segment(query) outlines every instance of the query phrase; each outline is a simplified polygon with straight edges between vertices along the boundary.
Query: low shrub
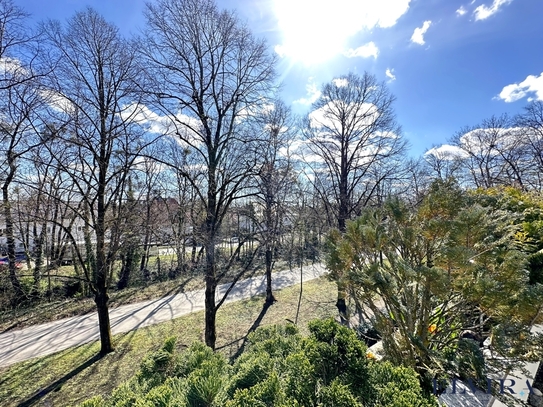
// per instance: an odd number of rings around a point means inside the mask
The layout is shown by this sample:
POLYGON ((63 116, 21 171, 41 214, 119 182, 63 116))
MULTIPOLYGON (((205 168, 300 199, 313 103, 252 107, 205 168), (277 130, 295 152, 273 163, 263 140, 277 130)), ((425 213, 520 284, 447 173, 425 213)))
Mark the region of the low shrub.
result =
POLYGON ((81 407, 123 407, 127 406, 150 407, 316 407, 426 407, 437 406, 434 396, 424 396, 415 372, 410 368, 396 367, 388 362, 375 362, 366 357, 366 345, 359 339, 354 331, 340 325, 332 319, 313 321, 309 324, 310 335, 304 338, 293 325, 260 328, 250 334, 245 352, 231 364, 227 362, 226 358, 200 343, 196 343, 180 354, 175 353, 175 338, 169 338, 161 348, 144 359, 137 374, 115 390, 109 398, 96 397, 82 403, 81 407))

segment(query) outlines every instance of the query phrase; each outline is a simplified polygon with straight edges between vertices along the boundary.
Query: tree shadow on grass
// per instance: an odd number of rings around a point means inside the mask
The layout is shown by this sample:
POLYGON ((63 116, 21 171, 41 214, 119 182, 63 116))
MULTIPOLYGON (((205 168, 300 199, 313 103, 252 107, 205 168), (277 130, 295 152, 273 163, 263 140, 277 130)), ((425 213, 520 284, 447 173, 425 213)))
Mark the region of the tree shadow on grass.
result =
POLYGON ((39 401, 52 392, 57 391, 61 388, 63 384, 77 375, 84 370, 92 365, 104 356, 100 354, 97 354, 89 359, 85 362, 62 377, 51 384, 45 388, 38 391, 35 395, 28 399, 18 404, 17 407, 29 407, 35 405, 39 401))
MULTIPOLYGON (((185 289, 188 284, 198 276, 190 274, 189 275, 181 276, 171 280, 169 280, 171 283, 176 282, 180 283, 173 286, 168 290, 157 295, 156 293, 152 294, 152 298, 133 300, 133 296, 139 295, 139 292, 128 289, 121 289, 113 290, 112 293, 116 296, 111 298, 111 305, 113 308, 134 303, 146 301, 150 299, 160 299, 160 298, 178 294, 185 292, 185 289)), ((134 285, 129 288, 136 288, 143 289, 148 286, 152 286, 155 284, 160 284, 160 281, 150 283, 149 285, 134 285)))
POLYGON ((250 333, 255 331, 260 325, 269 308, 274 304, 272 303, 265 302, 260 313, 252 325, 244 336, 240 338, 235 341, 216 349, 218 350, 227 347, 231 345, 235 342, 240 342, 238 341, 243 340, 242 344, 238 348, 236 352, 230 357, 231 361, 236 360, 243 352, 247 343, 248 337, 250 333))

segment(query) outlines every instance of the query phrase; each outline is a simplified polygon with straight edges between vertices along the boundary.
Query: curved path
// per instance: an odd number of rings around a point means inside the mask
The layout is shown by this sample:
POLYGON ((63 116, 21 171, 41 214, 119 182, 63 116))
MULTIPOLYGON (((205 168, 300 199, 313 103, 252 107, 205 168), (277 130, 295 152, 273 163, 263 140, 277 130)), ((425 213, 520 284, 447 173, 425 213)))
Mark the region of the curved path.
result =
MULTIPOLYGON (((98 340, 99 336, 97 317, 96 313, 73 317, 0 334, 0 368, 29 359, 54 353, 71 347, 98 340)), ((173 295, 154 300, 121 306, 110 310, 110 316, 112 335, 167 321, 174 318, 204 309, 204 290, 197 290, 173 295)), ((259 276, 239 281, 228 295, 226 302, 231 302, 249 298, 265 292, 265 276, 259 276)), ((295 269, 274 273, 272 282, 274 291, 300 282, 300 269, 295 269)), ((303 280, 308 281, 319 277, 327 272, 321 263, 303 267, 303 280)), ((231 284, 223 284, 218 287, 217 298, 221 298, 231 284)))

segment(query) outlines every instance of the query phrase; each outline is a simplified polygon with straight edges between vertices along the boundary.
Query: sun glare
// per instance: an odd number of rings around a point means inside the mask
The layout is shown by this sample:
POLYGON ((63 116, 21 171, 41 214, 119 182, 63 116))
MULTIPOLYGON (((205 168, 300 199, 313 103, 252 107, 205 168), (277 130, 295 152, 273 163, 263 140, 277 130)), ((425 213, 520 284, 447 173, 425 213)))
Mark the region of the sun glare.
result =
POLYGON ((370 29, 377 26, 382 27, 389 27, 394 25, 399 17, 405 13, 409 7, 410 0, 382 0, 378 2, 371 0, 338 0, 332 1, 298 0, 274 0, 274 7, 283 43, 277 45, 275 49, 278 54, 309 65, 326 61, 339 54, 347 52, 347 43, 350 37, 364 29, 370 29))

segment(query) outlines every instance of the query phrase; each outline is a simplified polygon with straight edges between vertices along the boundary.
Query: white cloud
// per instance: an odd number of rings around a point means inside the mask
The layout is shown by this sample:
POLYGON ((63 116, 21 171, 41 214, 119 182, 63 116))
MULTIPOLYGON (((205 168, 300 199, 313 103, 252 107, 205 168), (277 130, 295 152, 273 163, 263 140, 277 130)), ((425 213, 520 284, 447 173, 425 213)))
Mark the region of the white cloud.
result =
POLYGON ((481 5, 477 7, 474 11, 475 19, 477 21, 486 19, 499 11, 500 7, 504 6, 512 2, 514 0, 493 0, 492 6, 481 5))
POLYGON ((460 8, 456 10, 456 14, 460 16, 466 15, 467 11, 464 6, 461 6, 460 8))
POLYGON ((314 83, 313 78, 309 78, 309 80, 306 86, 307 97, 304 97, 297 100, 293 101, 294 104, 310 105, 312 104, 321 96, 321 92, 319 88, 315 82, 314 83))
POLYGON ((331 2, 308 0, 273 0, 273 5, 282 39, 275 49, 280 56, 285 57, 308 64, 323 62, 344 52, 347 48, 347 42, 354 35, 363 30, 370 30, 375 27, 387 28, 394 26, 399 18, 407 12, 411 0, 338 0, 331 2))
POLYGON ((490 156, 496 156, 502 151, 514 148, 522 138, 522 135, 527 134, 527 129, 519 127, 510 127, 508 128, 480 128, 472 130, 464 134, 460 138, 460 148, 477 155, 486 154, 490 156))
POLYGON ((336 78, 332 80, 332 81, 336 87, 346 87, 348 84, 348 80, 345 78, 336 78))
POLYGON ((67 97, 60 93, 52 89, 45 90, 41 90, 40 93, 41 97, 55 110, 63 113, 70 114, 75 111, 75 106, 67 97))
POLYGON ((438 159, 445 160, 454 160, 459 158, 463 158, 467 157, 467 153, 459 147, 446 144, 436 147, 432 148, 425 153, 424 156, 433 156, 438 159))
POLYGON ((508 103, 517 101, 529 95, 532 100, 534 95, 536 100, 543 100, 543 72, 538 76, 530 75, 523 81, 521 83, 508 85, 503 88, 498 97, 508 103))
POLYGON ((521 138, 521 136, 529 133, 529 129, 517 127, 496 129, 488 128, 478 128, 467 132, 459 138, 459 145, 455 146, 446 144, 432 148, 424 154, 425 157, 432 156, 438 159, 448 161, 459 159, 467 158, 471 155, 468 151, 475 155, 487 154, 491 156, 495 156, 499 154, 499 149, 504 149, 513 148, 521 138))
POLYGON ((128 120, 146 127, 149 132, 159 134, 175 134, 175 130, 172 124, 172 120, 165 116, 161 116, 148 108, 147 106, 134 103, 125 106, 121 115, 124 120, 128 120))
POLYGON ((22 67, 20 60, 14 58, 4 57, 0 59, 0 74, 22 75, 26 74, 27 70, 22 67))
MULTIPOLYGON (((334 100, 309 113, 309 123, 313 131, 312 141, 326 144, 329 155, 339 157, 344 147, 336 131, 330 129, 338 129, 342 126, 337 121, 342 112, 347 112, 346 120, 354 124, 356 130, 366 134, 368 128, 372 128, 373 124, 378 120, 380 114, 376 106, 370 103, 346 103, 338 100, 334 100)), ((391 131, 377 131, 368 136, 370 143, 359 143, 354 140, 348 143, 347 150, 350 159, 358 165, 369 163, 377 154, 386 154, 390 149, 390 143, 399 136, 391 131), (381 140, 372 144, 371 139, 381 140), (389 138, 391 142, 382 140, 389 138)), ((324 159, 317 149, 311 147, 312 142, 308 142, 307 147, 303 154, 304 161, 311 163, 324 163, 324 159)))
POLYGON ((370 57, 377 58, 379 51, 378 47, 376 46, 374 42, 370 42, 366 44, 355 49, 350 49, 344 52, 344 55, 350 58, 357 57, 369 58, 370 57))
MULTIPOLYGON (((355 122, 363 129, 375 122, 379 116, 379 112, 376 106, 370 103, 356 103, 352 102, 348 104, 339 100, 333 100, 313 111, 309 115, 310 125, 312 128, 322 130, 321 137, 326 140, 329 136, 328 133, 329 129, 337 128, 336 118, 338 117, 338 111, 351 112, 351 115, 354 114, 360 119, 355 122)), ((337 141, 331 140, 335 143, 337 141)))
POLYGON ((425 44, 424 37, 423 37, 431 25, 432 21, 428 20, 423 23, 422 27, 416 27, 414 31, 411 38, 411 41, 420 45, 424 45, 425 44))
POLYGON ((389 79, 389 81, 392 81, 396 80, 396 77, 393 72, 394 72, 394 69, 387 68, 385 74, 389 79))
MULTIPOLYGON (((320 172, 328 172, 326 168, 322 166, 328 160, 334 157, 338 158, 346 151, 353 165, 359 165, 370 164, 376 155, 387 154, 400 135, 390 131, 371 131, 375 122, 379 119, 380 113, 375 105, 371 103, 349 102, 333 99, 309 113, 308 117, 311 130, 311 138, 293 143, 291 149, 293 156, 310 164, 310 171, 316 174, 320 172), (346 147, 343 143, 339 132, 341 127, 340 118, 343 118, 354 126, 350 129, 358 133, 349 142, 346 147), (326 157, 322 155, 322 151, 317 145, 326 145, 326 157), (358 142, 365 139, 370 142, 358 142)), ((339 83, 343 83, 340 79, 339 83)))
POLYGON ((181 138, 187 140, 193 145, 197 145, 201 143, 202 126, 199 120, 179 112, 174 116, 164 115, 162 116, 154 112, 144 105, 134 103, 124 106, 121 116, 125 120, 129 120, 142 126, 150 133, 168 135, 181 144, 185 144, 178 139, 181 138))

